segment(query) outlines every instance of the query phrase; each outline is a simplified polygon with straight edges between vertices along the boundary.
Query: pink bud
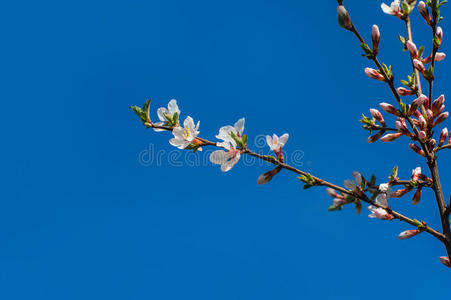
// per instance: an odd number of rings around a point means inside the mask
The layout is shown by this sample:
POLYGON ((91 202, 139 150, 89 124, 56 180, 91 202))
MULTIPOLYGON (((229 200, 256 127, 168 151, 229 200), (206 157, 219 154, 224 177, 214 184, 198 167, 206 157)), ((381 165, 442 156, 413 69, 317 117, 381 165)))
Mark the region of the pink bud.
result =
POLYGON ((413 101, 409 109, 408 114, 409 116, 413 114, 414 114, 415 111, 429 99, 424 95, 423 94, 418 97, 418 98, 413 101))
POLYGON ((397 139, 403 135, 402 133, 389 133, 391 134, 387 134, 380 139, 381 141, 385 142, 389 142, 393 141, 397 139))
POLYGON ((383 117, 381 113, 376 109, 370 109, 370 112, 373 117, 384 126, 385 126, 385 122, 383 117))
POLYGON ((427 122, 423 115, 420 115, 418 118, 419 124, 422 130, 426 130, 427 128, 427 122))
POLYGON ((443 145, 448 137, 448 129, 446 128, 444 128, 441 132, 438 147, 439 145, 439 147, 443 145))
POLYGON ((406 44, 408 51, 409 51, 412 58, 417 58, 418 54, 418 51, 416 46, 413 42, 409 40, 409 42, 408 40, 406 44))
POLYGON ((444 95, 440 95, 436 100, 434 100, 431 106, 431 110, 433 111, 434 115, 438 115, 438 113, 441 107, 444 103, 445 102, 445 98, 444 95))
POLYGON ((427 144, 427 145, 429 152, 432 152, 434 148, 436 145, 436 140, 434 139, 430 139, 427 144))
POLYGON ((381 81, 385 81, 385 79, 383 75, 377 70, 370 68, 365 68, 365 74, 369 77, 373 79, 379 80, 381 81))
POLYGON ((418 181, 419 175, 421 175, 422 170, 421 167, 419 167, 415 168, 412 172, 411 180, 412 179, 414 181, 418 181))
POLYGON ((412 150, 416 153, 420 155, 425 156, 425 152, 418 146, 415 144, 409 144, 409 146, 411 149, 412 150))
POLYGON ((443 31, 441 27, 439 25, 436 30, 436 34, 439 39, 440 44, 441 43, 443 38, 443 31))
POLYGON ((343 28, 348 29, 348 30, 352 28, 352 22, 349 15, 347 11, 343 5, 338 5, 340 6, 337 6, 338 19, 339 25, 343 28))
POLYGON ((443 60, 444 58, 445 60, 446 54, 442 52, 437 52, 435 56, 435 61, 437 61, 438 62, 443 60))
POLYGON ((439 258, 442 264, 446 266, 451 268, 451 262, 449 258, 450 257, 444 256, 442 256, 439 258))
POLYGON ((338 194, 334 189, 330 188, 326 188, 326 190, 327 194, 333 198, 343 198, 343 196, 338 194))
POLYGON ((402 188, 404 189, 400 189, 395 191, 390 194, 390 197, 395 198, 399 198, 403 196, 412 190, 410 189, 412 188, 402 188))
POLYGON ((420 131, 418 135, 419 138, 421 142, 425 142, 427 138, 427 135, 425 131, 420 131))
POLYGON ((398 89, 397 87, 397 91, 400 96, 407 96, 415 94, 415 93, 416 92, 411 89, 407 89, 403 87, 399 87, 398 89))
POLYGON ((414 195, 412 199, 412 203, 413 205, 417 205, 419 202, 420 201, 422 192, 422 188, 420 187, 419 187, 414 194, 414 195))
POLYGON ((369 136, 367 139, 368 143, 373 143, 380 139, 380 138, 383 134, 383 131, 379 131, 378 133, 372 136, 369 136))
POLYGON ((449 116, 449 112, 443 112, 445 113, 441 113, 435 121, 433 125, 434 126, 436 126, 446 120, 449 116))
POLYGON ((432 21, 425 3, 422 1, 420 1, 418 5, 418 9, 422 17, 424 18, 428 25, 431 25, 432 21))
POLYGON ((400 240, 404 240, 412 237, 416 235, 421 232, 417 229, 413 230, 408 230, 401 232, 398 236, 398 237, 400 240))
POLYGON ((414 66, 419 72, 424 73, 426 69, 425 68, 422 62, 417 59, 414 59, 413 62, 414 66))
POLYGON ((372 28, 371 36, 372 40, 373 47, 373 51, 376 53, 378 52, 380 39, 380 33, 379 29, 377 25, 373 25, 372 28))
POLYGON ((387 103, 380 103, 380 107, 386 112, 397 116, 400 116, 400 114, 398 110, 392 105, 387 103))

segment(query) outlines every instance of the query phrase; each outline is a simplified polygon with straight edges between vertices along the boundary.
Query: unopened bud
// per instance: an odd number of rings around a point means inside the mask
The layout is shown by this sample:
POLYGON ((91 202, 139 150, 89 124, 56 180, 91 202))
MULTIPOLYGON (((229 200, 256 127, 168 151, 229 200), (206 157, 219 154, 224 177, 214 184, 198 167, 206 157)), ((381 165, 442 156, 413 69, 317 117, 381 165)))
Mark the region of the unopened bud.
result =
POLYGON ((408 230, 401 232, 398 236, 399 239, 402 240, 408 239, 416 235, 421 232, 417 229, 413 230, 408 230))
POLYGON ((435 56, 435 61, 437 61, 438 62, 443 60, 444 58, 445 60, 446 54, 442 52, 437 52, 435 56))
POLYGON ((282 168, 279 166, 275 168, 274 169, 259 176, 258 181, 257 179, 257 184, 261 185, 264 184, 265 184, 271 180, 276 174, 280 172, 282 168))
POLYGON ((390 196, 390 197, 395 198, 399 198, 403 196, 412 190, 410 189, 412 188, 402 188, 404 189, 400 189, 391 193, 390 196))
POLYGON ((421 198, 422 190, 421 185, 416 191, 414 194, 413 198, 412 199, 412 203, 413 205, 417 205, 419 202, 421 198))
POLYGON ((443 31, 441 27, 439 25, 436 30, 436 34, 439 40, 440 44, 441 44, 443 37, 443 31))
POLYGON ((386 112, 397 116, 400 116, 400 114, 398 110, 392 105, 387 103, 379 103, 380 107, 386 112))
POLYGON ((448 137, 448 129, 446 128, 444 128, 441 132, 438 147, 439 145, 439 147, 443 145, 448 137))
POLYGON ((418 137, 419 138, 421 142, 425 142, 427 138, 427 136, 426 132, 422 130, 422 131, 419 132, 418 137))
POLYGON ((412 150, 416 153, 422 156, 425 156, 425 153, 420 147, 415 144, 409 144, 409 146, 411 149, 412 150))
POLYGON ((393 133, 387 134, 380 139, 381 141, 385 142, 389 142, 393 141, 397 139, 403 135, 403 133, 399 133, 400 132, 396 133, 393 133))
POLYGON ((385 81, 385 79, 383 75, 377 70, 370 68, 365 68, 365 74, 369 77, 373 79, 379 80, 381 81, 385 81))
POLYGON ((438 116, 439 111, 444 103, 445 102, 445 98, 444 95, 440 95, 437 99, 432 102, 431 109, 436 117, 437 114, 438 116))
POLYGON ((439 258, 442 264, 446 266, 451 268, 451 262, 449 258, 450 257, 444 256, 442 256, 439 258))
POLYGON ((384 132, 383 131, 379 131, 378 133, 372 136, 369 136, 367 139, 367 140, 369 143, 373 143, 380 139, 384 132))
POLYGON ((433 125, 434 126, 436 126, 446 120, 449 116, 449 112, 443 112, 445 113, 441 113, 435 121, 433 125))
POLYGON ((385 126, 385 122, 383 117, 381 113, 376 109, 370 109, 370 112, 373 117, 384 126, 385 126))
POLYGON ((408 40, 406 44, 408 51, 409 51, 412 58, 417 58, 418 56, 418 51, 416 45, 410 40, 408 40))
POLYGON ((338 16, 338 22, 341 27, 348 30, 352 29, 352 22, 349 15, 347 11, 343 5, 339 5, 337 8, 338 16))
POLYGON ((420 1, 418 5, 418 9, 422 17, 424 18, 428 25, 430 25, 432 24, 432 20, 427 8, 426 4, 422 1, 420 1))
POLYGON ((398 89, 397 87, 397 91, 400 96, 407 96, 415 94, 415 91, 411 89, 407 89, 403 87, 399 87, 398 89))
POLYGON ((436 140, 434 139, 430 139, 427 144, 427 145, 429 152, 432 152, 434 148, 436 145, 436 140))
POLYGON ((417 59, 414 59, 413 62, 414 66, 419 72, 423 74, 426 71, 425 67, 422 62, 417 59))
POLYGON ((373 25, 372 28, 371 37, 372 39, 373 51, 376 55, 377 54, 379 47, 380 37, 380 33, 379 29, 377 25, 373 25))

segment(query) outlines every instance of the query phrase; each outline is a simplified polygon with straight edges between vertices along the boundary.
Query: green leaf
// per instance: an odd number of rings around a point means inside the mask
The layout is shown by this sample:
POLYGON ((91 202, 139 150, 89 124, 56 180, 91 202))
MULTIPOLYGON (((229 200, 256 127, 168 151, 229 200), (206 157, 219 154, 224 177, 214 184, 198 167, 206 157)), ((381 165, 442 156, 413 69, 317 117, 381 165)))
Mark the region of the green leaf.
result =
POLYGON ((397 178, 398 174, 398 166, 395 166, 392 170, 392 174, 391 175, 395 178, 397 178))
POLYGON ((242 141, 243 145, 246 145, 248 140, 248 137, 245 133, 242 137, 242 141))

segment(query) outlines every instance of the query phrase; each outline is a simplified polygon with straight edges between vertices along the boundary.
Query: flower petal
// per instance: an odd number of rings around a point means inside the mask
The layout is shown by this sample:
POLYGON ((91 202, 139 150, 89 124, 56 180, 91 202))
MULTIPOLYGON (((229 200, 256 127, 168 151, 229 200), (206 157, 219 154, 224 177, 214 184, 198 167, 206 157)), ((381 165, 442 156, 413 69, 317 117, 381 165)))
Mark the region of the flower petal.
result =
POLYGON ((172 99, 168 104, 168 108, 169 114, 174 115, 172 114, 178 113, 178 115, 180 115, 180 111, 178 107, 177 103, 175 99, 172 99))
POLYGON ((234 125, 234 129, 236 130, 237 135, 241 136, 244 130, 244 128, 245 118, 243 118, 239 119, 234 125))
POLYGON ((209 158, 212 163, 221 165, 225 163, 226 162, 228 157, 226 152, 223 150, 217 150, 213 152, 212 153, 209 158))
POLYGON ((286 133, 282 135, 279 139, 279 143, 282 147, 285 146, 286 142, 288 141, 289 135, 290 134, 286 133))
POLYGON ((166 108, 162 107, 160 107, 157 111, 158 118, 163 122, 167 122, 167 119, 165 115, 169 113, 168 112, 166 108))

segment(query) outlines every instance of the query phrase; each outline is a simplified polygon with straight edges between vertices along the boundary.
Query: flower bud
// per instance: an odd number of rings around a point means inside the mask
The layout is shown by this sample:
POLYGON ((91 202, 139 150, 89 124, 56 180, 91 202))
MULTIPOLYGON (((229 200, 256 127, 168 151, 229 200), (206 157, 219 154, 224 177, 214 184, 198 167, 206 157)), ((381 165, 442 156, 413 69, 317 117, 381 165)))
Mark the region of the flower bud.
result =
POLYGON ((331 188, 326 188, 326 190, 327 194, 333 198, 343 198, 343 196, 337 193, 336 190, 335 190, 331 188))
POLYGON ((412 150, 416 153, 420 155, 425 156, 425 152, 418 146, 415 144, 409 144, 409 146, 411 149, 412 150))
POLYGON ((418 136, 421 142, 425 142, 427 138, 427 136, 426 132, 422 130, 422 131, 419 132, 418 136))
POLYGON ((444 256, 442 256, 439 258, 442 264, 446 266, 451 268, 451 262, 449 258, 450 257, 444 256))
POLYGON ((416 45, 410 40, 408 40, 406 44, 408 51, 409 51, 412 58, 417 58, 418 56, 418 51, 416 45))
POLYGON ((412 199, 412 203, 413 205, 417 205, 419 202, 421 198, 422 190, 421 185, 416 191, 414 194, 413 198, 412 199))
POLYGON ((428 142, 427 146, 430 153, 431 152, 432 152, 434 148, 436 145, 436 140, 434 139, 430 139, 428 142))
POLYGON ((391 193, 390 196, 390 197, 395 198, 399 198, 403 196, 412 190, 410 189, 412 188, 402 188, 404 189, 400 189, 391 193))
POLYGON ((400 132, 396 133, 393 133, 387 134, 380 139, 381 141, 385 142, 389 142, 393 141, 397 139, 403 135, 403 133, 399 133, 400 132))
POLYGON ((413 114, 418 108, 426 102, 427 102, 428 98, 423 94, 418 97, 418 98, 413 101, 412 102, 410 107, 408 113, 409 116, 413 114))
POLYGON ((338 16, 338 22, 341 27, 348 30, 352 29, 352 22, 349 15, 347 11, 343 5, 339 5, 337 8, 338 16))
POLYGON ((407 96, 415 94, 415 91, 411 89, 407 89, 403 87, 399 87, 398 89, 397 87, 397 91, 400 96, 407 96))
POLYGON ((259 176, 258 181, 257 179, 257 184, 261 185, 264 184, 265 184, 271 180, 275 175, 281 171, 282 167, 279 166, 275 168, 274 169, 259 176))
POLYGON ((444 95, 442 95, 437 98, 437 99, 432 102, 431 109, 435 116, 437 116, 439 114, 439 110, 440 110, 445 101, 445 99, 444 95))
POLYGON ((417 229, 413 229, 415 230, 408 230, 401 232, 398 236, 399 239, 401 240, 408 239, 416 235, 421 232, 417 229))
POLYGON ((373 25, 372 27, 371 38, 372 38, 373 52, 376 54, 378 52, 380 39, 380 33, 379 29, 377 25, 373 25))
POLYGON ((387 103, 380 103, 380 107, 386 112, 397 116, 400 116, 400 114, 398 110, 392 105, 387 103))
POLYGON ((420 127, 422 130, 426 130, 427 128, 427 122, 423 115, 420 115, 418 118, 419 123, 420 127))
POLYGON ((378 133, 372 136, 369 136, 367 139, 368 143, 373 143, 380 139, 380 138, 383 134, 384 133, 383 131, 379 131, 378 133))
POLYGON ((440 44, 441 44, 443 37, 443 31, 441 27, 439 25, 436 30, 436 34, 439 40, 440 44))
POLYGON ((370 109, 370 112, 373 117, 384 126, 385 126, 385 122, 383 117, 381 113, 376 109, 370 109))
POLYGON ((419 167, 415 168, 413 171, 412 169, 412 174, 411 179, 414 181, 418 181, 419 175, 421 175, 422 170, 421 167, 419 167))
POLYGON ((443 145, 448 137, 448 129, 446 128, 444 128, 441 132, 438 147, 439 145, 439 147, 443 145))
POLYGON ((379 80, 381 81, 385 81, 385 79, 383 75, 377 70, 370 68, 365 68, 365 74, 369 77, 373 79, 379 80))
POLYGON ((425 3, 422 1, 420 1, 418 5, 418 9, 422 17, 424 18, 428 25, 430 25, 432 24, 432 20, 425 3))
POLYGON ((437 52, 435 56, 435 61, 437 61, 438 62, 443 60, 444 58, 445 60, 446 54, 442 52, 437 52))
POLYGON ((441 113, 435 121, 433 125, 434 126, 436 126, 446 120, 449 116, 449 112, 443 112, 445 113, 441 113))
POLYGON ((419 72, 423 74, 426 70, 422 62, 417 59, 414 59, 413 62, 414 66, 419 72))

